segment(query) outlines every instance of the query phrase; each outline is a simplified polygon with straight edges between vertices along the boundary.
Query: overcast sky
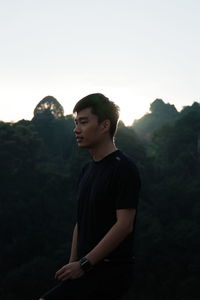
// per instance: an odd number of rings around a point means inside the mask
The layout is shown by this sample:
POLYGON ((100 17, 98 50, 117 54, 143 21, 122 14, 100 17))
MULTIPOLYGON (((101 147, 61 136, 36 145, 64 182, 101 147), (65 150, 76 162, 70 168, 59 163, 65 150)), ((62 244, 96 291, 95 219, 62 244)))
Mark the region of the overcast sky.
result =
POLYGON ((200 99, 200 0, 194 0, 30 0, 0 0, 0 120, 7 121, 32 118, 34 108, 41 99, 48 95, 54 96, 63 106, 66 114, 71 113, 74 104, 81 98, 92 92, 102 92, 121 107, 121 117, 127 124, 140 117, 149 110, 149 105, 157 98, 161 98, 167 103, 175 104, 178 110, 200 99))

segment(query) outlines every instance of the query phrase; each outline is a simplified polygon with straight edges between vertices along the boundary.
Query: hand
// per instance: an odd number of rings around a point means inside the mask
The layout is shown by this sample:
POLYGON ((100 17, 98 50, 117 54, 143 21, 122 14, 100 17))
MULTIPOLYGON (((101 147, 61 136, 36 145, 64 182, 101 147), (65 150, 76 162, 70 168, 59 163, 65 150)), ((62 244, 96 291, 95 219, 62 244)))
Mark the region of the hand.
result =
POLYGON ((63 281, 69 279, 75 279, 81 277, 84 273, 80 266, 80 264, 77 260, 77 262, 68 263, 68 264, 63 266, 62 268, 57 271, 55 275, 55 279, 63 281))

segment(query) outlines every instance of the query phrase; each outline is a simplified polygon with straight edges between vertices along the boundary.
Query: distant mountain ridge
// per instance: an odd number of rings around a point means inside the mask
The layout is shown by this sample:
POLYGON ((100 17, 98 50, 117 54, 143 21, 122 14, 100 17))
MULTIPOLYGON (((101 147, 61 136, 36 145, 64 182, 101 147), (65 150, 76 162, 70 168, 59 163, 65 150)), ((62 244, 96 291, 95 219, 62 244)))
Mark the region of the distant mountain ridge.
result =
POLYGON ((190 106, 186 106, 180 111, 182 112, 178 112, 176 108, 173 104, 167 103, 166 103, 161 99, 157 99, 152 103, 150 105, 150 113, 145 114, 141 119, 135 120, 132 126, 135 131, 139 136, 141 138, 147 140, 151 140, 152 137, 154 132, 159 129, 164 125, 173 123, 178 119, 187 113, 200 110, 200 103, 195 102, 190 106))

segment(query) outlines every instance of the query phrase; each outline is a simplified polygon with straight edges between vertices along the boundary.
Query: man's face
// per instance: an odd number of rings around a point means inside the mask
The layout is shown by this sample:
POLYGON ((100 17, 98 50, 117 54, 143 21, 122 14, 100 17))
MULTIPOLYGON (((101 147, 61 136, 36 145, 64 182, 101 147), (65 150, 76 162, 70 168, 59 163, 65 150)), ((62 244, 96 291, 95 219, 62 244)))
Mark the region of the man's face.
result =
POLYGON ((103 121, 102 123, 98 123, 98 119, 97 116, 91 113, 91 108, 87 108, 82 110, 78 113, 77 114, 75 118, 75 126, 74 131, 79 148, 80 147, 91 149, 97 146, 102 141, 105 130, 103 125, 103 121))

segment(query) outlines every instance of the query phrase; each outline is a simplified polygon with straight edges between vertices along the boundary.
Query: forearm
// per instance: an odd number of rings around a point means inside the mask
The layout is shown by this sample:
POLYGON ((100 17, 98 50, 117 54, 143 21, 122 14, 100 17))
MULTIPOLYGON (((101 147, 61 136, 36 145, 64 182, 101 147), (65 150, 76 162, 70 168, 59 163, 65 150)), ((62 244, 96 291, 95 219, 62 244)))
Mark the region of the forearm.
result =
POLYGON ((74 228, 72 240, 71 251, 69 262, 73 262, 77 260, 77 239, 78 231, 78 227, 77 222, 74 228))
POLYGON ((90 251, 86 256, 86 258, 90 261, 92 265, 94 265, 106 257, 115 249, 119 246, 119 245, 133 229, 128 226, 124 225, 119 222, 116 222, 107 233, 103 238, 97 245, 97 246, 90 251))

